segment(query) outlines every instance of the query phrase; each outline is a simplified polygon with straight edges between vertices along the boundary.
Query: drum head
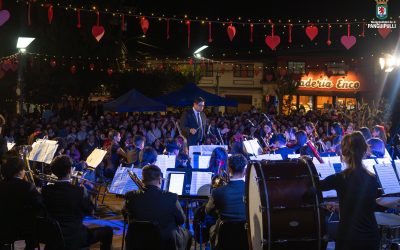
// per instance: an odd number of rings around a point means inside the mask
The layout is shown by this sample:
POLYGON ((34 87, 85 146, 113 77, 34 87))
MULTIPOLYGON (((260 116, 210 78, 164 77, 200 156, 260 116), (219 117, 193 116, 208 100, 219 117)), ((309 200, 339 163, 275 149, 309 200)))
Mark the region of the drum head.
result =
POLYGON ((379 226, 394 227, 400 227, 400 216, 394 214, 379 212, 375 212, 375 216, 377 223, 379 226))
POLYGON ((249 165, 247 169, 246 180, 246 195, 247 211, 248 233, 248 241, 251 249, 268 249, 263 247, 262 243, 265 238, 263 227, 264 223, 262 210, 259 208, 266 207, 265 204, 266 201, 265 194, 260 188, 257 179, 258 178, 262 179, 261 171, 259 171, 260 165, 256 163, 257 164, 249 165))

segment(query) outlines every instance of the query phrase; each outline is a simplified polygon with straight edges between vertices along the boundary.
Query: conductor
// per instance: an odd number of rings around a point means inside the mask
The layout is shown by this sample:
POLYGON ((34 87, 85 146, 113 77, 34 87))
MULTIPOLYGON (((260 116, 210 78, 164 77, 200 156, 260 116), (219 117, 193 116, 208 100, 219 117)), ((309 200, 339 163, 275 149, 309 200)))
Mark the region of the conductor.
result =
POLYGON ((206 116, 203 111, 205 104, 205 100, 201 97, 196 97, 193 102, 193 108, 185 111, 182 116, 181 119, 182 132, 187 139, 188 145, 189 146, 202 144, 205 138, 206 116))

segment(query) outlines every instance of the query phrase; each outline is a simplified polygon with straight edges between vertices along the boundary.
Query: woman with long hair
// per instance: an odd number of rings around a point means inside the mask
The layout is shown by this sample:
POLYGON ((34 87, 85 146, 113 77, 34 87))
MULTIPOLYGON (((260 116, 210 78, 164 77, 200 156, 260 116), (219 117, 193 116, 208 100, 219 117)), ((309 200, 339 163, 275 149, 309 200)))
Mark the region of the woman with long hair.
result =
POLYGON ((384 143, 386 146, 387 140, 385 129, 384 127, 379 125, 375 125, 373 128, 372 132, 372 136, 375 138, 377 138, 381 139, 384 143))
POLYGON ((228 155, 225 149, 221 147, 216 147, 212 152, 210 159, 209 166, 209 170, 214 173, 213 174, 215 177, 215 175, 219 175, 222 170, 227 171, 227 165, 228 155))
POLYGON ((341 143, 341 151, 342 161, 346 164, 347 168, 342 172, 329 176, 320 182, 320 187, 322 191, 336 189, 339 200, 340 221, 336 243, 336 250, 379 250, 379 233, 377 224, 374 213, 376 206, 376 199, 379 195, 378 190, 378 184, 376 176, 367 170, 363 165, 362 161, 367 153, 368 146, 361 132, 356 131, 345 136, 341 143))

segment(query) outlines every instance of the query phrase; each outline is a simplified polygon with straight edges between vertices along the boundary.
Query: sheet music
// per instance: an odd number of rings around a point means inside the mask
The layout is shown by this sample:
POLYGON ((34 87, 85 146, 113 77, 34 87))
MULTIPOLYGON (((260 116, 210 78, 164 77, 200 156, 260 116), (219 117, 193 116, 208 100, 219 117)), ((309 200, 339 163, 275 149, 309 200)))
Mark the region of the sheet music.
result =
POLYGON ((157 158, 157 160, 155 164, 157 166, 161 169, 164 179, 167 175, 166 170, 169 168, 175 168, 176 155, 158 155, 157 158))
POLYGON ((253 139, 251 140, 243 141, 243 144, 245 148, 247 153, 250 154, 254 155, 258 155, 262 154, 263 151, 260 145, 259 144, 257 139, 253 139))
POLYGON ((300 154, 288 154, 288 159, 295 159, 300 158, 300 154))
POLYGON ((400 160, 394 160, 394 163, 398 178, 400 179, 400 160))
POLYGON ((208 169, 211 156, 201 156, 200 154, 198 162, 199 166, 198 164, 199 169, 208 169))
POLYGON ((7 150, 10 151, 16 144, 17 143, 13 143, 7 142, 7 150))
POLYGON ((365 168, 372 173, 376 174, 375 173, 374 166, 376 163, 375 159, 366 159, 362 160, 362 162, 365 168))
MULTIPOLYGON (((134 183, 129 176, 128 171, 129 170, 134 172, 137 173, 133 166, 129 168, 130 167, 123 167, 119 166, 115 174, 111 184, 109 188, 109 192, 111 193, 123 195, 127 192, 130 191, 134 190, 138 190, 138 188, 134 183)), ((140 175, 141 173, 141 169, 139 169, 140 171, 140 175)))
POLYGON ((189 158, 193 158, 193 153, 200 153, 200 155, 205 155, 210 156, 215 148, 221 147, 225 149, 227 152, 228 148, 228 145, 192 145, 194 146, 189 146, 189 158))
MULTIPOLYGON (((336 173, 334 168, 333 167, 333 166, 326 162, 324 163, 322 163, 314 164, 320 178, 320 180, 322 180, 329 176, 334 174, 336 173)), ((332 198, 337 197, 337 193, 336 190, 330 190, 328 191, 324 191, 322 192, 323 196, 323 198, 332 198)))
POLYGON ((389 153, 385 147, 385 153, 383 158, 385 158, 391 160, 392 160, 392 159, 389 153))
POLYGON ((190 190, 190 195, 197 195, 206 196, 210 195, 211 182, 212 178, 212 172, 201 172, 193 171, 192 174, 190 190))
POLYGON ((281 160, 283 159, 281 155, 282 154, 262 154, 260 155, 254 156, 250 156, 250 159, 253 160, 281 160))
POLYGON ((47 163, 45 164, 50 164, 53 159, 58 147, 58 144, 47 144, 46 152, 45 153, 42 162, 47 163))
POLYGON ((389 158, 376 158, 377 163, 380 164, 390 164, 391 166, 392 162, 391 164, 391 159, 389 158))
POLYGON ((58 147, 57 141, 48 140, 44 140, 40 139, 41 140, 38 140, 32 144, 32 149, 29 155, 28 159, 32 161, 43 162, 49 164, 50 164, 58 147))
POLYGON ((179 194, 177 195, 182 195, 183 190, 185 173, 171 173, 169 179, 169 184, 168 191, 174 193, 179 194))
POLYGON ((384 164, 377 164, 374 166, 375 170, 380 182, 383 189, 384 194, 387 194, 400 193, 400 186, 399 181, 391 164, 390 165, 384 164))
POLYGON ((107 152, 107 151, 101 149, 97 149, 97 148, 93 150, 91 154, 87 157, 86 161, 87 165, 93 168, 95 168, 100 164, 107 152))
POLYGON ((28 159, 32 161, 37 161, 39 153, 40 153, 39 148, 39 147, 41 143, 37 141, 32 144, 32 150, 30 151, 28 159))

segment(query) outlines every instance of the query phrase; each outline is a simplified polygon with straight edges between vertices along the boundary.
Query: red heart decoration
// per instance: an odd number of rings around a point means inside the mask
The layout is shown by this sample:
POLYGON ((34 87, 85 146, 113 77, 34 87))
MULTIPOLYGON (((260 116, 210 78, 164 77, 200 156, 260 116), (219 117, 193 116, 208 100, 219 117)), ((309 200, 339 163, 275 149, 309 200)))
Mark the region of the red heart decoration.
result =
POLYGON ((107 69, 107 73, 110 77, 113 73, 113 69, 109 68, 107 69))
POLYGON ((10 16, 10 12, 6 10, 0 10, 0 26, 1 26, 9 20, 10 16))
POLYGON ((5 73, 4 71, 0 70, 0 79, 4 77, 5 73))
POLYGON ((48 9, 48 20, 49 24, 51 24, 53 19, 53 7, 51 4, 48 9))
POLYGON ((140 25, 145 36, 146 35, 147 31, 149 27, 149 23, 148 19, 147 19, 144 17, 142 17, 140 21, 140 25))
POLYGON ((4 71, 7 71, 11 69, 11 63, 7 61, 5 61, 4 63, 3 61, 2 68, 4 71))
POLYGON ((236 33, 236 29, 235 26, 231 25, 229 27, 228 25, 227 31, 230 41, 232 41, 236 33))
POLYGON ((92 27, 92 34, 97 41, 99 42, 102 38, 104 35, 105 31, 103 26, 98 26, 96 25, 92 27))
POLYGON ((273 50, 277 49, 276 48, 280 43, 280 37, 275 35, 273 36, 267 36, 265 39, 265 43, 273 50))
POLYGON ((73 74, 77 73, 76 72, 76 66, 74 65, 72 65, 70 69, 70 72, 73 74))
POLYGON ((11 65, 10 69, 14 72, 18 69, 18 65, 16 64, 11 64, 11 65))
POLYGON ((378 31, 382 38, 384 39, 390 34, 392 30, 389 28, 379 28, 378 31))
POLYGON ((308 26, 306 29, 306 33, 309 38, 311 41, 315 39, 314 38, 318 35, 318 28, 315 26, 308 26))
POLYGON ((352 36, 347 36, 345 35, 341 37, 341 42, 347 50, 348 50, 355 45, 356 41, 356 37, 352 36))
POLYGON ((56 65, 56 61, 55 60, 51 60, 50 63, 50 64, 53 69, 56 65))
POLYGON ((330 41, 332 40, 327 40, 326 43, 329 47, 330 46, 332 42, 330 41))

